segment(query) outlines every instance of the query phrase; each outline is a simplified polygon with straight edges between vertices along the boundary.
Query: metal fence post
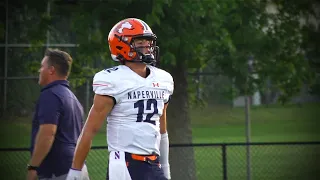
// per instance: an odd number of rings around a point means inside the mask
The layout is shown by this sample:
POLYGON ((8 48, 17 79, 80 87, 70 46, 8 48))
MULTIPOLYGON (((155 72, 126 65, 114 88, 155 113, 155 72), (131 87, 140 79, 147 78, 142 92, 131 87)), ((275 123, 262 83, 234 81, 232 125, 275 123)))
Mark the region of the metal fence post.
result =
POLYGON ((223 144, 222 147, 222 164, 223 176, 223 180, 227 180, 227 153, 226 149, 227 145, 225 144, 223 144))
POLYGON ((245 97, 245 107, 246 125, 246 153, 247 171, 247 180, 251 180, 251 152, 250 152, 251 132, 250 114, 250 102, 249 100, 250 98, 247 94, 245 97))
POLYGON ((6 0, 6 24, 5 41, 5 49, 4 66, 4 89, 3 106, 3 114, 5 114, 7 110, 7 80, 8 82, 7 77, 8 74, 7 73, 8 68, 7 70, 8 58, 7 60, 8 56, 8 29, 9 31, 8 24, 9 24, 8 21, 8 10, 9 6, 8 4, 8 0, 6 0))
POLYGON ((250 77, 252 72, 253 66, 253 58, 251 55, 248 60, 248 72, 247 76, 245 100, 245 110, 246 128, 246 155, 247 169, 246 167, 247 175, 247 180, 251 180, 251 154, 250 150, 251 134, 251 128, 250 111, 250 105, 251 101, 250 100, 252 96, 251 97, 251 93, 248 92, 250 86, 249 85, 249 75, 250 77))
MULTIPOLYGON (((50 46, 50 32, 48 27, 46 34, 46 48, 47 50, 50 46)), ((48 0, 47 5, 47 15, 50 16, 50 15, 51 5, 50 7, 51 3, 50 5, 50 0, 48 0)))
POLYGON ((197 101, 200 101, 201 97, 201 86, 200 88, 201 80, 201 70, 199 67, 197 70, 196 77, 197 75, 196 79, 197 83, 197 88, 196 93, 197 101))

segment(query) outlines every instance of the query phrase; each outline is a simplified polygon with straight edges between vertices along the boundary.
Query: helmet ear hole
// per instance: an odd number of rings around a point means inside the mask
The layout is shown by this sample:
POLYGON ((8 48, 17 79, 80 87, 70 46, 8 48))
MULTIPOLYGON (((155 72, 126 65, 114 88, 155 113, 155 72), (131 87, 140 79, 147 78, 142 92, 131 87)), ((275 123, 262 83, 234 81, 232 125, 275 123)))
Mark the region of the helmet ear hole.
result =
POLYGON ((122 50, 123 47, 121 46, 117 46, 115 47, 119 50, 122 50))

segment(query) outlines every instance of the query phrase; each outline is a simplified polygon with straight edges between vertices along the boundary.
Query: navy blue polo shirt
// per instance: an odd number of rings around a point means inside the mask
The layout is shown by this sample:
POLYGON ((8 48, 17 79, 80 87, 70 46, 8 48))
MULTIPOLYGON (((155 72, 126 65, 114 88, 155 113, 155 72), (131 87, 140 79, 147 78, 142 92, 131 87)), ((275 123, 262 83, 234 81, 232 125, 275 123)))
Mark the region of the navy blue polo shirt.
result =
POLYGON ((41 164, 38 171, 39 177, 44 178, 52 177, 52 175, 59 176, 67 173, 72 164, 75 147, 83 126, 83 108, 76 97, 69 88, 69 83, 65 80, 57 80, 42 88, 41 93, 36 106, 34 117, 32 123, 31 149, 31 153, 33 153, 35 140, 37 133, 41 124, 57 124, 57 130, 53 144, 50 151, 41 164))

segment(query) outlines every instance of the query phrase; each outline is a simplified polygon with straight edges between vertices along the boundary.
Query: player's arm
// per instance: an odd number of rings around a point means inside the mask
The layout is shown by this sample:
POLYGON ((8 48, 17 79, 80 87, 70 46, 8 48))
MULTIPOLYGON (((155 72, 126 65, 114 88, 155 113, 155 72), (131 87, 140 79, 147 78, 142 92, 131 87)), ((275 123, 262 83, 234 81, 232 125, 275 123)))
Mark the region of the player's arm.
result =
POLYGON ((87 156, 91 146, 92 141, 94 137, 99 130, 108 115, 112 109, 114 105, 114 101, 112 97, 108 96, 95 94, 93 102, 93 104, 90 110, 85 124, 79 137, 75 151, 72 165, 72 169, 77 170, 81 170, 84 164, 84 162, 87 156))
POLYGON ((169 158, 169 140, 167 130, 167 123, 166 112, 168 105, 168 103, 167 102, 164 106, 163 112, 161 117, 160 118, 160 131, 161 135, 160 148, 160 156, 159 161, 160 159, 161 166, 164 172, 164 174, 167 179, 171 179, 170 171, 169 158))

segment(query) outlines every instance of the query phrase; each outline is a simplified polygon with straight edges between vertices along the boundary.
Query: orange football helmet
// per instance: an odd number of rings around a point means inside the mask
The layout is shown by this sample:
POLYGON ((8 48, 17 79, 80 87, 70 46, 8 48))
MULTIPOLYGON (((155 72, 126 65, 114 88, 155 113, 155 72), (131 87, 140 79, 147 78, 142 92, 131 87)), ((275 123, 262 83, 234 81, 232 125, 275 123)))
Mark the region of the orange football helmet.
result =
POLYGON ((135 18, 129 18, 122 20, 115 25, 111 30, 108 36, 108 41, 112 59, 115 61, 120 61, 123 65, 126 61, 137 62, 143 62, 147 64, 155 65, 158 60, 159 48, 156 44, 156 35, 152 31, 150 27, 143 21, 139 19, 135 18), (135 39, 147 39, 150 43, 150 54, 143 54, 138 48, 134 46, 133 41, 135 39))

